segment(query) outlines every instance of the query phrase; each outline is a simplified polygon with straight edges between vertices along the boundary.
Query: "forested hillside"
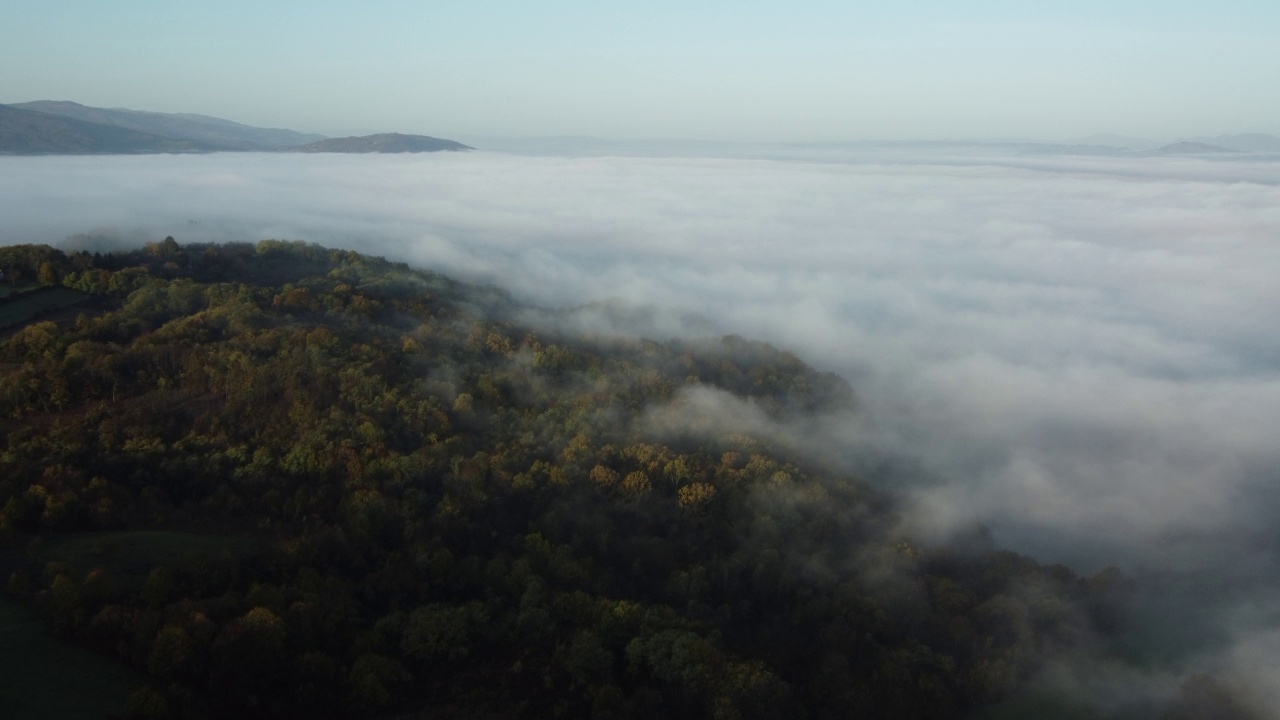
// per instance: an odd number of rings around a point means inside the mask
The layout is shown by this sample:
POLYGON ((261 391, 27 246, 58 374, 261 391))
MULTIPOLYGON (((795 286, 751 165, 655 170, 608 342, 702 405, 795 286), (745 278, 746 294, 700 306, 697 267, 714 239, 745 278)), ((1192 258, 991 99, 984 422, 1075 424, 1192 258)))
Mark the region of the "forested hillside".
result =
POLYGON ((786 352, 735 337, 686 343, 574 335, 534 320, 503 293, 354 253, 286 242, 181 246, 171 238, 131 253, 69 255, 43 246, 0 248, 6 280, 57 284, 98 298, 71 318, 15 317, 0 345, 0 559, 11 595, 40 612, 52 633, 138 669, 151 679, 129 701, 136 717, 947 718, 1006 696, 1062 650, 1087 644, 1114 620, 1118 581, 1113 571, 1086 580, 1006 551, 923 547, 902 534, 894 499, 767 436, 728 432, 706 408, 708 398, 780 426, 848 408, 855 394, 840 378, 816 372, 786 352))

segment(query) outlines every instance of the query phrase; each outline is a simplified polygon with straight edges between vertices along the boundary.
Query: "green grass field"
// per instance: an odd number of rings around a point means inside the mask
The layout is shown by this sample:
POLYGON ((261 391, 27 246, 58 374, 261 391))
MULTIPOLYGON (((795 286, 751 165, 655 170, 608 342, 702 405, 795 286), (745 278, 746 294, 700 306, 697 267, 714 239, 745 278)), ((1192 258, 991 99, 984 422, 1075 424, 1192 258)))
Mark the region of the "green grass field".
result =
POLYGON ((82 573, 101 567, 108 571, 127 587, 141 583, 154 566, 180 568, 198 558, 216 557, 228 551, 233 555, 259 547, 259 540, 237 536, 159 531, 127 531, 123 532, 99 532, 49 536, 41 540, 37 549, 29 554, 42 563, 53 561, 62 562, 82 573))
POLYGON ((52 286, 27 293, 0 303, 0 328, 21 324, 33 319, 48 311, 70 307, 90 299, 92 295, 60 286, 52 286))
POLYGON ((123 716, 128 696, 145 683, 146 678, 122 665, 83 649, 60 642, 45 635, 41 624, 26 608, 0 596, 0 718, 7 720, 102 720, 110 715, 123 716))
POLYGON ((40 284, 33 282, 23 282, 16 285, 10 285, 7 280, 0 283, 0 301, 12 294, 18 294, 39 288, 40 284))
MULTIPOLYGON (((45 635, 43 624, 28 609, 0 594, 0 720, 86 719, 101 720, 109 716, 123 716, 128 696, 148 681, 144 675, 110 659, 45 635)), ((24 552, 35 563, 63 562, 80 575, 98 567, 108 570, 127 589, 139 588, 152 568, 160 565, 176 568, 202 557, 253 550, 261 545, 261 540, 236 536, 160 531, 129 531, 54 535, 38 538, 24 552)))

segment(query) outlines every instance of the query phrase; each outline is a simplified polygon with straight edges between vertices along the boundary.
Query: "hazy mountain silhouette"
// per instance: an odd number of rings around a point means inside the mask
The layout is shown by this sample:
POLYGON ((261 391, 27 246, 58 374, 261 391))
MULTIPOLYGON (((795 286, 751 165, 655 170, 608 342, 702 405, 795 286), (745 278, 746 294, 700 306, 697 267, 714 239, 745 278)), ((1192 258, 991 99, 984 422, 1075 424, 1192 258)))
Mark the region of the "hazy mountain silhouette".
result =
POLYGON ((0 105, 0 154, 114 154, 227 151, 288 151, 330 153, 383 153, 457 151, 474 149, 455 141, 424 136, 393 133, 329 139, 322 135, 301 133, 286 129, 258 128, 215 117, 192 114, 171 114, 91 107, 68 101, 38 101, 11 105, 0 105))
POLYGON ((1244 152, 1280 152, 1280 137, 1263 133, 1249 133, 1245 134, 1221 135, 1215 137, 1202 137, 1192 138, 1189 140, 1218 146, 1230 150, 1244 152))
POLYGON ((295 152, 326 153, 406 153, 471 150, 475 148, 450 140, 418 135, 408 135, 396 133, 385 133, 359 137, 331 138, 290 149, 295 152))
POLYGON ((1097 133, 1074 141, 1068 144, 1091 146, 1109 146, 1134 151, 1143 151, 1152 150, 1160 147, 1163 143, 1144 138, 1111 133, 1097 133))
POLYGON ((1183 141, 1162 146, 1153 150, 1138 153, 1134 155, 1143 157, 1193 155, 1227 153, 1232 153, 1237 151, 1216 145, 1191 141, 1183 141))
POLYGON ((169 138, 197 141, 217 149, 230 150, 276 150, 302 145, 324 139, 324 135, 300 133, 292 130, 254 127, 219 118, 193 114, 174 114, 138 111, 119 108, 98 108, 67 101, 36 101, 11 105, 16 108, 40 112, 97 124, 133 130, 169 138))
POLYGON ((212 144, 188 138, 173 138, 135 130, 90 122, 8 106, 0 105, 0 154, 125 154, 148 153, 197 152, 220 149, 212 144))

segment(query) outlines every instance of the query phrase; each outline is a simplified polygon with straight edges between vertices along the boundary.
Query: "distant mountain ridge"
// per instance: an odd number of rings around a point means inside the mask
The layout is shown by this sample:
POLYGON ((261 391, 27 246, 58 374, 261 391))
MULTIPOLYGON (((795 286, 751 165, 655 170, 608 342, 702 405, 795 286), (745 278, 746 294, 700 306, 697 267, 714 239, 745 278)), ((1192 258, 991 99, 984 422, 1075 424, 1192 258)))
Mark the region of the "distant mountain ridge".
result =
POLYGON ((1114 149, 1122 149, 1148 155, 1219 153, 1280 153, 1280 137, 1264 133, 1246 133, 1211 136, 1200 136, 1184 138, 1171 143, 1164 143, 1142 138, 1111 134, 1096 134, 1072 142, 1084 146, 1109 146, 1114 149))
POLYGON ((118 108, 96 108, 68 101, 36 101, 11 105, 12 107, 142 132, 169 138, 195 141, 216 149, 229 150, 277 150, 302 145, 324 139, 324 135, 301 133, 292 130, 254 127, 219 118, 193 114, 174 114, 140 111, 118 108))
POLYGON ((473 150, 474 148, 454 141, 418 135, 410 135, 395 133, 384 133, 364 136, 327 139, 290 149, 293 152, 322 153, 408 153, 473 150))
POLYGON ((1097 133, 1089 136, 1067 142, 1072 145, 1095 146, 1107 146, 1113 148, 1120 148, 1133 151, 1144 151, 1159 148, 1163 143, 1145 138, 1111 133, 1097 133))
POLYGON ((1182 141, 1162 146, 1152 150, 1135 153, 1136 155, 1145 157, 1150 156, 1168 156, 1234 153, 1239 151, 1216 145, 1192 141, 1182 141))
MULTIPOLYGON (((0 106, 0 154, 128 154, 245 151, 331 153, 405 153, 471 150, 475 148, 454 141, 421 135, 382 133, 336 138, 278 128, 260 128, 216 117, 190 113, 166 113, 86 106, 75 102, 42 100, 0 106)), ((588 137, 497 138, 484 144, 491 150, 521 154, 674 156, 785 157, 825 149, 839 150, 904 147, 955 147, 967 152, 987 148, 1028 155, 1120 157, 1207 156, 1237 153, 1280 153, 1280 137, 1263 133, 1226 134, 1215 137, 1190 137, 1166 145, 1145 138, 1103 133, 1061 143, 1014 140, 740 144, 723 141, 658 140, 612 140, 588 137)))
POLYGON ((1215 137, 1202 137, 1190 138, 1189 142, 1198 142, 1218 146, 1232 151, 1245 152, 1264 152, 1271 153, 1280 152, 1280 137, 1263 133, 1247 133, 1245 134, 1222 135, 1215 137))
POLYGON ((205 152, 221 149, 209 143, 187 138, 172 138, 130 129, 96 123, 8 106, 0 105, 0 154, 128 154, 205 152))
POLYGON ((220 118, 188 113, 158 113, 116 108, 99 108, 68 101, 36 101, 9 105, 0 104, 0 155, 189 153, 227 151, 256 152, 422 152, 470 150, 475 149, 454 141, 424 136, 392 133, 335 139, 286 129, 255 127, 220 118))

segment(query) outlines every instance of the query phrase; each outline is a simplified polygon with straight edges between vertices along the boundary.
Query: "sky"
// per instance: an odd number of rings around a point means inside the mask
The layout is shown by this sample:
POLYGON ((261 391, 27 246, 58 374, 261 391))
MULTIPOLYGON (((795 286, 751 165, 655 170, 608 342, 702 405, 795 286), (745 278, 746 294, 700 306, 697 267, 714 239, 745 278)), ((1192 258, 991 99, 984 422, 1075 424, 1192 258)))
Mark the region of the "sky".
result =
POLYGON ((250 124, 335 135, 391 131, 420 133, 482 144, 484 138, 586 135, 614 139, 686 139, 752 142, 954 139, 1068 140, 1100 132, 1169 140, 1192 136, 1280 130, 1280 3, 1266 1, 1021 3, 1006 1, 802 2, 543 2, 256 2, 180 3, 145 0, 37 2, 0 0, 0 103, 67 99, 94 106, 208 114, 250 124))

